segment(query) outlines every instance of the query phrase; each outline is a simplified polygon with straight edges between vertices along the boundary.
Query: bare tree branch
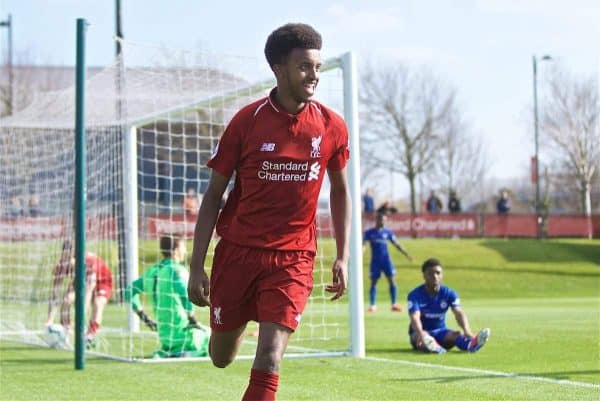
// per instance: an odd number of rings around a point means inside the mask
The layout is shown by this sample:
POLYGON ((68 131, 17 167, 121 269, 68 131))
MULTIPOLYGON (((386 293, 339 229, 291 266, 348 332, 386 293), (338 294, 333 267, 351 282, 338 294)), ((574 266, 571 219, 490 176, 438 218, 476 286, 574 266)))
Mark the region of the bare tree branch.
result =
POLYGON ((576 80, 563 71, 557 69, 548 81, 549 95, 543 105, 542 132, 547 138, 546 146, 556 160, 563 166, 566 174, 575 178, 579 188, 582 209, 586 215, 591 215, 591 184, 600 159, 600 100, 598 94, 598 81, 593 78, 576 80))

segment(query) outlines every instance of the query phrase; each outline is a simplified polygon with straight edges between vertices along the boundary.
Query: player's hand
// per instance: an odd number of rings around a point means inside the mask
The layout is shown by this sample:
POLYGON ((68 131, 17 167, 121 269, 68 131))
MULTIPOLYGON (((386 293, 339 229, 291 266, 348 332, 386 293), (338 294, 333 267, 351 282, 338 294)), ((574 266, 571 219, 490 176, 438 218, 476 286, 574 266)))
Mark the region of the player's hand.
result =
POLYGON ((331 285, 327 285, 325 289, 327 292, 334 293, 333 297, 330 299, 333 301, 341 297, 344 293, 347 286, 347 263, 339 259, 336 259, 333 264, 332 269, 332 275, 333 277, 331 285))
POLYGON ((209 296, 210 288, 210 282, 208 276, 203 268, 196 268, 192 265, 190 269, 190 274, 188 284, 188 296, 190 301, 194 304, 201 307, 210 306, 209 296))
POLYGON ((188 327, 187 325, 186 329, 191 329, 195 328, 198 329, 202 329, 202 327, 201 325, 196 319, 193 315, 188 315, 188 327))
POLYGON ((138 316, 146 325, 148 327, 153 331, 157 331, 157 323, 148 316, 143 310, 140 310, 136 312, 138 316))
POLYGON ((407 256, 407 257, 410 262, 414 262, 414 258, 412 256, 408 255, 407 256))

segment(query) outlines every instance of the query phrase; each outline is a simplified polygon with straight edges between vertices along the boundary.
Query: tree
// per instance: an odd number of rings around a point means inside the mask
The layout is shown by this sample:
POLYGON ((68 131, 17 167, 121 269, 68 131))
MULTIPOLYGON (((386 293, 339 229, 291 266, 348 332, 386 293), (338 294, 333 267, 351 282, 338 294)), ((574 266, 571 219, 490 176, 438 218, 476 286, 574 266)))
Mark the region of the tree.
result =
POLYGON ((486 156, 485 146, 482 137, 473 134, 456 110, 448 119, 445 128, 441 131, 438 155, 428 176, 431 182, 443 182, 444 191, 449 195, 451 191, 455 191, 463 198, 471 198, 481 202, 484 194, 483 187, 486 173, 489 168, 489 160, 486 156))
POLYGON ((546 146, 554 158, 564 169, 565 174, 574 177, 579 191, 582 208, 586 216, 591 216, 591 185, 594 175, 598 169, 600 157, 600 101, 598 93, 598 81, 592 78, 576 79, 565 72, 557 69, 548 81, 548 88, 549 92, 543 104, 542 123, 542 134, 547 137, 546 146))
POLYGON ((363 110, 361 144, 363 154, 369 155, 368 165, 400 173, 408 180, 410 189, 410 205, 412 213, 416 213, 416 194, 415 187, 416 179, 433 165, 439 146, 441 136, 447 126, 449 118, 456 112, 454 91, 446 88, 429 72, 414 73, 401 63, 394 66, 384 66, 376 70, 371 67, 366 68, 361 80, 362 84, 359 94, 363 110))

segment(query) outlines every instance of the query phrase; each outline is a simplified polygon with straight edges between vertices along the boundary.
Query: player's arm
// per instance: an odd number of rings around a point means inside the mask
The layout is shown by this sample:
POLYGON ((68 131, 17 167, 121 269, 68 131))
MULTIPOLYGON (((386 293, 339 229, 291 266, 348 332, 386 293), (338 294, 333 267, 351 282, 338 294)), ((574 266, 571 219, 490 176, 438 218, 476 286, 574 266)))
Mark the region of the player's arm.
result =
POLYGON ((125 301, 131 304, 133 310, 136 312, 143 309, 140 299, 140 294, 144 292, 144 282, 143 277, 139 277, 126 287, 124 294, 125 301))
POLYGON ((140 300, 140 294, 144 292, 144 277, 142 276, 135 280, 125 288, 124 295, 126 302, 131 303, 132 309, 138 316, 143 323, 153 331, 157 331, 157 323, 152 319, 144 312, 142 304, 140 300))
POLYGON ((458 306, 454 307, 451 308, 451 309, 454 315, 458 325, 462 328, 464 335, 469 337, 473 337, 467 316, 465 312, 458 306))
POLYGON ((47 326, 53 323, 57 308, 59 303, 58 296, 58 292, 61 287, 64 280, 65 273, 69 271, 69 267, 63 265, 63 261, 61 259, 55 266, 53 270, 52 277, 52 288, 49 300, 48 309, 48 313, 47 317, 46 326, 47 326))
POLYGON ((213 169, 210 178, 207 190, 204 195, 202 201, 198 214, 197 221, 194 233, 193 247, 190 268, 190 275, 187 289, 190 301, 199 306, 209 306, 209 280, 204 268, 205 259, 208 248, 214 229, 220 208, 221 200, 230 178, 219 173, 213 169))
POLYGON ((326 291, 330 292, 334 294, 331 300, 335 300, 339 298, 344 294, 347 284, 347 267, 349 256, 349 243, 351 203, 349 193, 349 187, 347 177, 346 168, 339 170, 328 169, 328 173, 331 186, 330 193, 330 207, 336 243, 336 258, 333 264, 332 271, 333 275, 332 284, 326 287, 326 291))
POLYGON ((420 309, 409 313, 410 324, 417 336, 417 340, 416 343, 419 348, 423 342, 423 338, 425 337, 426 333, 423 328, 421 321, 421 314, 420 309))
POLYGON ((413 259, 408 253, 404 247, 394 238, 396 237, 393 237, 389 239, 395 247, 410 261, 411 261, 412 263, 413 259))

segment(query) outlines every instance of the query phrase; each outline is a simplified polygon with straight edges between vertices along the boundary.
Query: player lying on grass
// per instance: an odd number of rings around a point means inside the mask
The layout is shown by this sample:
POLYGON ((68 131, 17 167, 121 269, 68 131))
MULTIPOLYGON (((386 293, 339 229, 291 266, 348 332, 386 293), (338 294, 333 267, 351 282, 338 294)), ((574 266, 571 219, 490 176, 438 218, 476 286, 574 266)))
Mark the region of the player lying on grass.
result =
POLYGON ((181 356, 196 357, 208 356, 208 344, 210 329, 199 324, 193 314, 193 307, 187 296, 187 286, 189 273, 183 264, 186 253, 186 247, 184 239, 176 235, 166 235, 159 238, 160 250, 164 258, 162 261, 146 269, 143 275, 126 288, 125 297, 142 321, 153 331, 157 331, 161 347, 153 356, 160 357, 177 357, 181 356), (154 315, 157 321, 153 321, 144 311, 140 299, 140 293, 146 293, 151 301, 154 315))
MULTIPOLYGON (((111 297, 113 289, 112 273, 106 262, 97 255, 87 251, 85 255, 86 275, 86 285, 85 300, 86 310, 91 309, 91 316, 85 336, 87 346, 93 346, 95 342, 97 333, 101 326, 104 309, 111 297)), ((74 281, 75 262, 73 243, 67 239, 63 244, 60 259, 54 269, 52 290, 49 302, 48 315, 46 323, 47 328, 53 324, 57 308, 60 304, 60 321, 67 335, 71 328, 70 314, 71 308, 75 300, 74 281), (65 280, 67 280, 67 286, 59 302, 59 293, 65 280)))
POLYGON ((456 291, 446 286, 442 285, 443 269, 439 260, 432 258, 425 261, 422 266, 422 270, 425 283, 411 291, 408 295, 408 311, 410 319, 409 334, 412 347, 419 350, 438 353, 443 353, 455 346, 464 351, 475 352, 485 345, 490 335, 490 328, 484 328, 475 336, 473 335, 466 315, 460 305, 460 300, 456 291), (450 307, 462 332, 448 329, 445 322, 446 312, 450 307))
POLYGON ((371 249, 371 253, 370 274, 371 284, 369 296, 370 301, 369 312, 376 312, 376 303, 377 283, 383 272, 388 280, 392 311, 402 311, 402 307, 397 304, 397 287, 395 281, 395 276, 396 272, 388 251, 388 242, 392 243, 408 260, 413 261, 412 258, 396 239, 396 237, 393 232, 385 227, 385 223, 387 219, 386 213, 377 213, 376 218, 376 226, 364 232, 363 243, 369 242, 371 249))

